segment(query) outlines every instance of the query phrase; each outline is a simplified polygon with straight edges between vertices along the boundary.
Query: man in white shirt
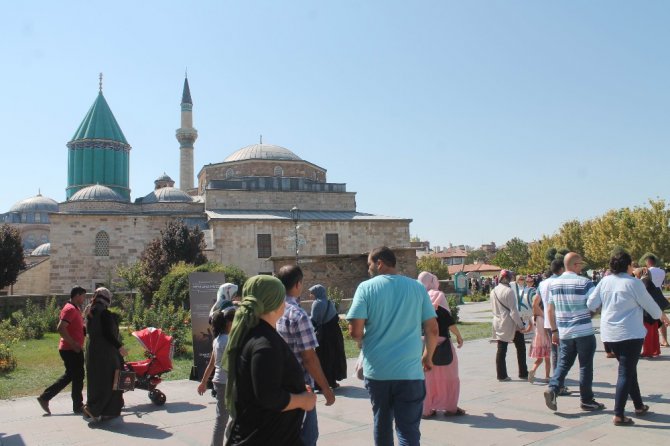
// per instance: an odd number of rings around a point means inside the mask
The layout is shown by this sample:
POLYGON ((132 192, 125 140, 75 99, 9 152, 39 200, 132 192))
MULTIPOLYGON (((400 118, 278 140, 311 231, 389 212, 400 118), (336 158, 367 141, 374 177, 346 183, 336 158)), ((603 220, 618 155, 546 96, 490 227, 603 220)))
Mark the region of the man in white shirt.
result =
MULTIPOLYGON (((652 283, 658 288, 662 290, 662 286, 664 282, 666 274, 664 270, 656 266, 658 262, 657 256, 651 254, 646 257, 645 262, 649 272, 651 279, 652 283)), ((664 347, 668 347, 669 346, 667 338, 667 327, 663 324, 659 330, 660 336, 660 345, 664 347)))

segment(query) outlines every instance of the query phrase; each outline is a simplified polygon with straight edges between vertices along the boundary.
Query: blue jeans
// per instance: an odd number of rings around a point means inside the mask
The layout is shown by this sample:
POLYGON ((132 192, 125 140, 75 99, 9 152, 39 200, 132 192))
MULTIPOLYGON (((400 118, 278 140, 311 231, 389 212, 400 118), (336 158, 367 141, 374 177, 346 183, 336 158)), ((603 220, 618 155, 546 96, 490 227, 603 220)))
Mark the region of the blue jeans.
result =
POLYGON ((213 387, 216 392, 216 399, 217 403, 216 408, 216 415, 212 437, 211 446, 222 446, 224 443, 224 438, 227 424, 229 417, 229 413, 225 401, 226 383, 213 383, 213 387))
POLYGON ((424 380, 376 380, 365 378, 365 386, 369 393, 372 405, 374 420, 374 440, 376 446, 394 446, 393 429, 393 421, 394 421, 400 446, 420 446, 420 424, 424 399, 426 394, 424 380))
POLYGON ((305 412, 305 416, 301 430, 300 437, 304 445, 305 446, 316 446, 319 434, 318 427, 318 423, 316 409, 315 407, 313 410, 305 412))
POLYGON ((580 371, 580 392, 581 402, 586 403, 591 402, 594 396, 592 391, 593 373, 593 360, 596 349, 596 340, 595 335, 589 335, 571 339, 561 339, 560 342, 558 363, 554 373, 549 383, 549 388, 557 393, 564 385, 565 378, 577 358, 579 359, 580 371))
POLYGON ((637 365, 640 355, 644 339, 633 339, 624 341, 607 343, 615 355, 619 363, 615 397, 615 402, 614 415, 620 417, 624 418, 624 408, 629 395, 630 395, 636 409, 642 409, 643 403, 637 377, 637 365))

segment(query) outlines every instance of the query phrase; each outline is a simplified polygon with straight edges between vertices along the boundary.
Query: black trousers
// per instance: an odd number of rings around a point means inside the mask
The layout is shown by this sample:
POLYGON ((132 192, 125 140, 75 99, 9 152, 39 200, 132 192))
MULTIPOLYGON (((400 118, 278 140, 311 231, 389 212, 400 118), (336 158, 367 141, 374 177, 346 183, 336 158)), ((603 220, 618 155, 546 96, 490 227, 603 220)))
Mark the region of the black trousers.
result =
POLYGON ((41 399, 49 401, 69 384, 72 383, 71 393, 74 411, 79 411, 83 404, 83 383, 85 374, 84 369, 84 355, 83 351, 77 352, 70 350, 58 350, 65 366, 65 371, 63 375, 57 379, 57 381, 46 389, 40 396, 41 399))
MULTIPOLYGON (((519 374, 519 378, 524 379, 528 378, 528 370, 526 360, 526 350, 524 334, 518 331, 517 330, 513 342, 516 349, 519 374)), ((496 370, 498 379, 504 379, 508 377, 506 363, 506 358, 508 342, 498 341, 496 359, 496 370)))

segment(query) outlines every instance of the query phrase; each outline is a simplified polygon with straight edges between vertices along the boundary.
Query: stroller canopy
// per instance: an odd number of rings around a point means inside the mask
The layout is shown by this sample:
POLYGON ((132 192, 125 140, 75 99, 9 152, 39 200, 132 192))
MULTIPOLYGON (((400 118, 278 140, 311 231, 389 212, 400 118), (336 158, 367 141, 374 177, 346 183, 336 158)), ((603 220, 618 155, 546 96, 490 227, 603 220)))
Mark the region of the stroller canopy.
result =
POLYGON ((172 341, 172 337, 164 333, 160 328, 148 327, 131 333, 140 343, 153 357, 149 364, 149 369, 145 372, 154 375, 172 370, 172 358, 173 354, 172 341))

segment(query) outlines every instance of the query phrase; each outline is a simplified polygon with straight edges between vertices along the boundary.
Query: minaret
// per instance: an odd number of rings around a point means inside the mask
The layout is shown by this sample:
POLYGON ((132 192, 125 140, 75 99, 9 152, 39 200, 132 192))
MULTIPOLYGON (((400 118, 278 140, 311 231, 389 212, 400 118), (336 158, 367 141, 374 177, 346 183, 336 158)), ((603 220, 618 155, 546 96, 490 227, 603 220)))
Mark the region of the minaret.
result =
POLYGON ((192 111, 193 106, 187 77, 186 75, 184 83, 181 105, 181 127, 176 130, 176 137, 180 144, 180 170, 179 187, 182 191, 186 192, 194 187, 194 164, 193 145, 198 136, 197 131, 193 126, 192 111))

